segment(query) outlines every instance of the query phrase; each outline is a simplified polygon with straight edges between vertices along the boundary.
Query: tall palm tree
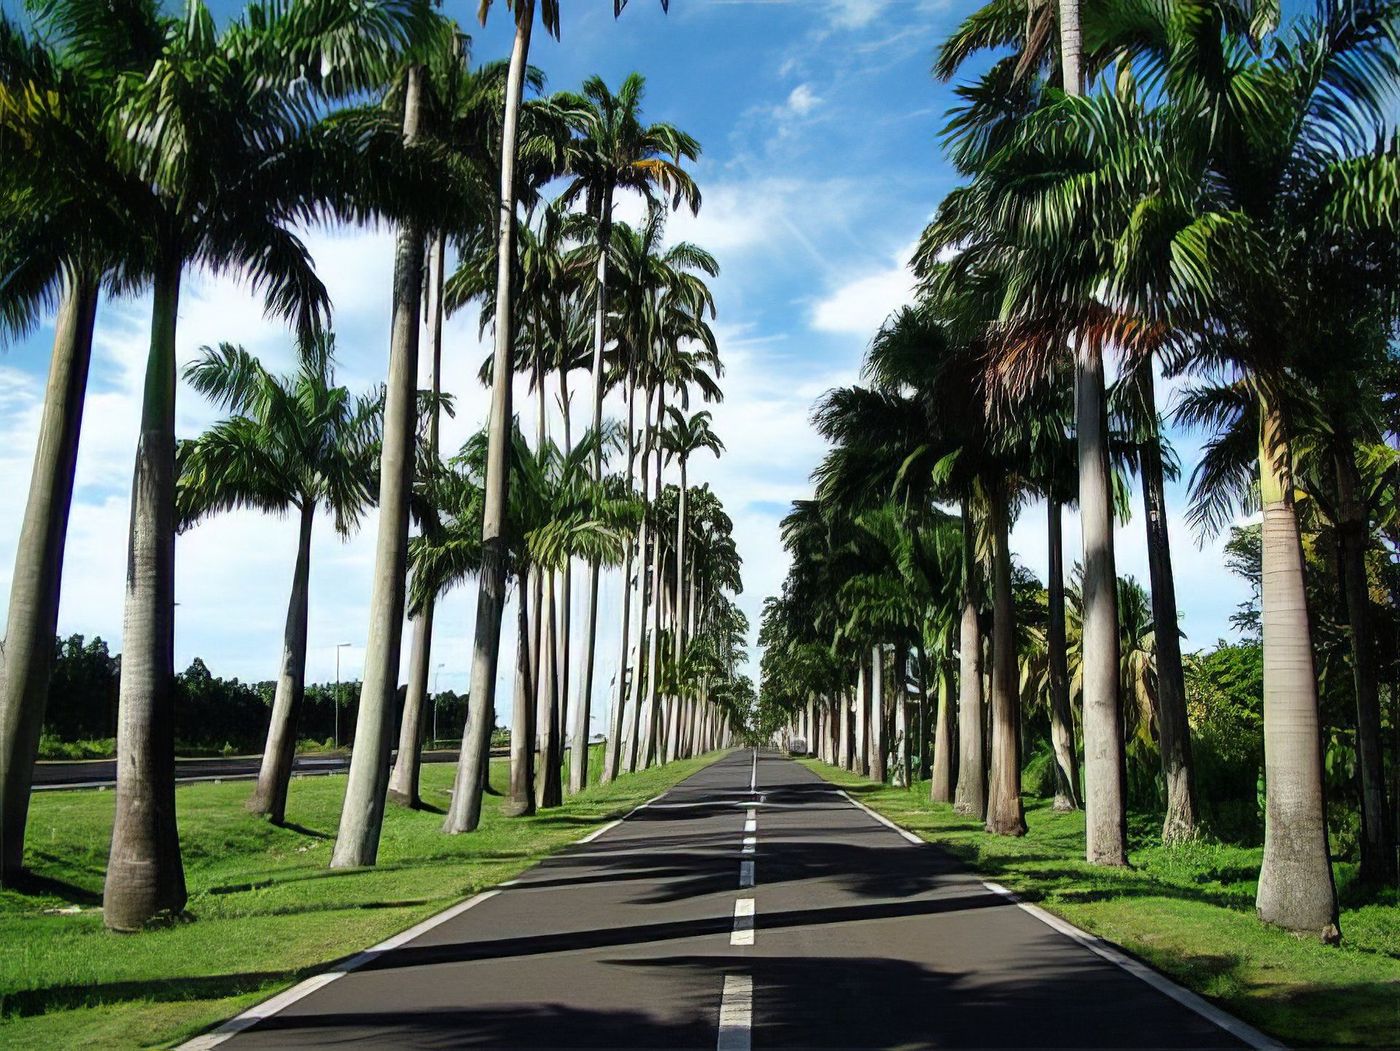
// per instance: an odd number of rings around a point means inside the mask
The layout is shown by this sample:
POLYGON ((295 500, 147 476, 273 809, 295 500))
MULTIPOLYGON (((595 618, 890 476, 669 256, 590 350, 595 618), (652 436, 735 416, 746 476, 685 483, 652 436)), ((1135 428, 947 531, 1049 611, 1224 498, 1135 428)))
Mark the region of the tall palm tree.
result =
MULTIPOLYGON (((415 461, 416 402, 425 227, 415 216, 400 223, 396 239, 389 360, 379 472, 379 519, 364 666, 353 748, 331 868, 371 866, 376 860, 388 784, 392 721, 396 702, 407 576, 409 507, 415 461)), ((404 143, 412 146, 419 137, 425 71, 420 63, 411 60, 404 70, 402 123, 404 143)))
MULTIPOLYGON (((687 583, 686 538, 690 527, 687 512, 688 487, 687 468, 690 457, 702 450, 709 450, 717 457, 723 453, 724 445, 711 427, 712 414, 703 410, 689 416, 672 406, 668 410, 671 425, 663 432, 662 443, 668 459, 674 458, 679 466, 678 506, 675 539, 675 583, 677 608, 673 660, 679 666, 683 656, 686 643, 685 639, 687 583)), ((680 743, 680 727, 674 721, 670 740, 668 744, 668 759, 674 759, 680 743)))
POLYGON ((1130 420, 1127 429, 1134 432, 1133 450, 1142 484, 1156 652, 1156 711, 1163 778, 1166 785, 1166 807, 1161 838, 1165 844, 1188 840, 1196 835, 1197 809, 1194 790, 1184 676, 1180 647, 1180 632, 1166 514, 1164 478, 1171 471, 1174 478, 1176 469, 1170 447, 1162 436, 1157 411, 1151 360, 1140 362, 1124 387, 1130 420))
MULTIPOLYGON (((640 115, 645 79, 635 72, 626 77, 615 95, 600 76, 589 77, 578 95, 565 95, 561 101, 574 110, 573 122, 579 135, 571 147, 570 162, 573 178, 560 197, 565 204, 581 199, 596 228, 592 365, 592 427, 601 431, 604 392, 607 303, 613 205, 617 191, 639 191, 653 208, 657 189, 671 196, 673 207, 685 201, 696 214, 701 196, 691 177, 680 167, 682 160, 696 160, 701 149, 694 139, 668 124, 643 125, 640 115)), ((583 628, 584 644, 570 771, 570 791, 579 792, 587 780, 587 747, 595 649, 598 584, 597 566, 589 565, 584 586, 587 598, 583 628)), ((593 464, 595 480, 601 477, 601 460, 593 464)))
MULTIPOLYGON (((538 799, 535 775, 536 700, 528 610, 529 579, 532 567, 556 570, 567 558, 597 556, 606 564, 620 560, 624 538, 641 510, 619 479, 605 478, 603 485, 593 483, 586 469, 598 436, 589 431, 568 456, 547 439, 531 450, 517 429, 514 435, 511 464, 513 472, 509 526, 511 570, 517 586, 518 617, 517 662, 511 748, 511 779, 506 808, 513 817, 534 812, 538 799)), ((415 605, 428 594, 441 591, 480 569, 480 520, 486 446, 484 434, 470 440, 455 462, 461 471, 448 476, 441 527, 413 541, 415 605)))
POLYGON ((344 155, 329 165, 316 118, 318 103, 332 93, 364 90, 381 81, 384 56, 393 54, 417 32, 422 13, 418 5, 354 9, 328 3, 294 9, 257 7, 219 32, 208 8, 195 0, 179 23, 169 26, 149 74, 126 73, 116 82, 110 132, 122 141, 122 163, 146 189, 137 206, 151 238, 152 330, 133 483, 119 709, 116 811, 104 895, 104 920, 115 930, 135 930, 160 911, 180 911, 186 899, 174 811, 173 716, 173 639, 175 494, 175 337, 181 279, 191 262, 248 275, 274 314, 293 320, 306 338, 320 326, 328 309, 326 293, 291 225, 322 212, 355 213, 354 186, 328 179, 328 172, 354 170, 344 155))
POLYGON ((305 679, 311 536, 316 515, 323 506, 333 514, 337 531, 344 537, 352 534, 365 507, 371 502, 382 405, 379 395, 353 398, 345 388, 334 385, 334 339, 325 333, 301 345, 298 372, 287 377, 274 377, 244 349, 229 344, 203 349, 200 359, 185 369, 186 382, 232 415, 196 439, 181 442, 178 452, 177 517, 183 530, 214 513, 244 507, 279 514, 295 511, 299 521, 297 553, 270 722, 258 779, 247 808, 281 825, 294 758, 305 679))
MULTIPOLYGON (((444 830, 450 833, 470 832, 479 824, 483 776, 486 768, 503 611, 506 568, 502 536, 508 496, 507 456, 512 415, 513 314, 512 309, 512 256, 515 243, 518 127, 536 0, 505 0, 516 21, 504 109, 496 244, 512 249, 497 251, 492 396, 489 423, 489 446, 483 518, 483 567, 480 575, 470 692, 474 699, 444 830)), ((557 39, 560 33, 558 0, 539 0, 542 27, 557 39)), ((484 25, 493 0, 481 0, 478 14, 484 25)), ((627 0, 614 0, 615 15, 619 15, 627 0)), ((664 10, 669 0, 661 0, 664 10)))
POLYGON ((158 51, 160 20, 143 5, 113 5, 89 12, 82 35, 62 31, 72 7, 55 3, 31 15, 48 42, 40 43, 0 14, 0 82, 8 93, 27 102, 0 110, 0 136, 26 147, 9 153, 0 181, 0 330, 25 331, 56 299, 58 308, 38 441, 11 581, 6 636, 0 650, 0 885, 10 884, 21 874, 29 796, 50 681, 68 520, 99 292, 104 277, 111 292, 124 289, 123 271, 142 273, 146 232, 127 210, 134 187, 119 162, 102 120, 114 79, 126 70, 147 70, 158 51))

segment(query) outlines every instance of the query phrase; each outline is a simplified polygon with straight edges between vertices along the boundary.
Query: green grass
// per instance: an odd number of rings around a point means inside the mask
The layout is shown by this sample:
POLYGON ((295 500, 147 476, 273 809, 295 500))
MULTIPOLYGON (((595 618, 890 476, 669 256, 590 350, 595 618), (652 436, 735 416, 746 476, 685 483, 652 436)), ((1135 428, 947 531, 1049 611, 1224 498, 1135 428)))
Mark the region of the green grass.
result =
MULTIPOLYGON (((144 1047, 174 1043, 490 885, 512 878, 536 861, 705 766, 714 756, 679 762, 596 786, 602 747, 595 746, 589 789, 560 808, 522 820, 501 817, 498 797, 487 797, 480 831, 451 837, 439 832, 455 766, 424 764, 422 795, 435 812, 388 807, 376 868, 332 871, 327 869, 344 789, 343 776, 299 777, 292 782, 285 827, 275 827, 245 811, 249 782, 181 786, 177 791, 180 830, 189 895, 188 919, 136 935, 112 935, 101 925, 100 898, 112 816, 111 791, 50 791, 34 795, 28 829, 28 858, 37 878, 29 893, 0 890, 0 1047, 144 1047)), ((492 762, 493 785, 505 787, 506 763, 492 762)))
POLYGON ((1158 827, 1147 817, 1132 821, 1129 869, 1108 869, 1083 862, 1084 814, 1053 812, 1049 800, 1027 800, 1025 838, 987 836, 980 823, 929 801, 927 781, 908 789, 880 785, 812 759, 803 763, 890 819, 954 853, 976 871, 1080 927, 1117 944, 1251 1024, 1295 1047, 1391 1047, 1400 1037, 1400 896, 1393 890, 1367 896, 1351 886, 1352 868, 1338 865, 1343 945, 1335 949, 1265 926, 1255 918, 1253 905, 1262 850, 1202 841, 1170 848, 1152 844, 1158 827))

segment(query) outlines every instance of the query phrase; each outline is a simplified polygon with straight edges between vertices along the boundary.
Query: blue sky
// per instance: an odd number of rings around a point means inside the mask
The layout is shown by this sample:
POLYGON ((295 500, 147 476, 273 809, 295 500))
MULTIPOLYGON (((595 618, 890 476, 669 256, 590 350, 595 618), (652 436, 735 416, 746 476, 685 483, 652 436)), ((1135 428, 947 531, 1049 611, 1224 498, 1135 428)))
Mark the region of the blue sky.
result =
MULTIPOLYGON (((939 153, 938 134, 952 91, 928 75, 933 49, 971 5, 942 0, 673 0, 667 16, 654 0, 633 0, 615 23, 608 0, 564 0, 562 43, 537 34, 531 56, 555 90, 574 88, 595 72, 614 85, 635 68, 647 77, 646 117, 682 126, 705 146, 694 172, 705 198, 699 215, 676 215, 668 234, 695 241, 717 254, 724 272, 714 284, 727 398, 713 410, 729 454, 693 465, 692 480, 712 483, 734 517, 746 584, 742 604, 755 623, 764 596, 779 588, 786 566, 776 526, 792 500, 810 495, 808 473, 824 451, 808 420, 811 403, 827 389, 855 381, 863 349, 884 316, 909 298, 908 251, 955 175, 939 153)), ((148 296, 101 304, 60 617, 61 633, 100 634, 119 650, 128 496, 149 314, 148 296)), ((274 676, 296 541, 294 522, 239 512, 208 522, 181 538, 177 557, 177 666, 201 655, 217 673, 255 680, 274 676)), ((382 380, 387 362, 392 235, 386 230, 313 230, 305 235, 334 299, 342 381, 359 390, 382 380)), ((332 676, 336 643, 347 642, 341 670, 354 678, 362 658, 376 517, 370 514, 355 539, 342 544, 323 520, 314 537, 308 675, 317 680, 332 676)), ((4 599, 27 486, 52 329, 48 326, 0 353, 0 597, 4 599)), ((182 295, 178 348, 183 362, 209 342, 239 341, 277 368, 291 361, 291 340, 238 282, 191 273, 182 295)), ((1247 589, 1223 570, 1217 540, 1200 549, 1181 518, 1186 496, 1180 483, 1168 491, 1187 648, 1204 647, 1230 632, 1227 619, 1247 589)), ((458 398, 457 418, 443 432, 450 448, 482 425, 487 396, 474 379, 485 352, 472 311, 448 322, 443 385, 458 398)), ((433 660, 441 688, 466 688, 475 588, 462 588, 439 607, 433 660)), ((475 24, 476 3, 449 0, 443 8, 472 33, 476 61, 506 56, 510 26, 502 4, 484 29, 475 24)), ((1043 577, 1045 564, 1043 507, 1030 506, 1012 531, 1016 555, 1043 577)), ((604 581, 598 700, 618 665, 615 620, 617 574, 604 581)), ((1147 579, 1141 516, 1119 529, 1119 571, 1147 579)), ((187 387, 180 392, 179 434, 191 437, 216 417, 187 387)), ((1173 434, 1187 475, 1196 455, 1197 437, 1173 434)), ((1077 557, 1078 522, 1065 524, 1070 559, 1077 557)), ((513 665, 508 631, 501 681, 513 665)))

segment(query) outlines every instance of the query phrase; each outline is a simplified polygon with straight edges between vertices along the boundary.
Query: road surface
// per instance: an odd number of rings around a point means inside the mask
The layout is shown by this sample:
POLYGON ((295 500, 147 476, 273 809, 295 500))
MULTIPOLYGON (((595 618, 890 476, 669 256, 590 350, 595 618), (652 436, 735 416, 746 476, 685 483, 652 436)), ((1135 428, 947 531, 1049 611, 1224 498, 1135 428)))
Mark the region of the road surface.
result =
MULTIPOLYGON (((33 786, 35 790, 109 787, 114 784, 116 761, 112 759, 79 761, 43 761, 36 763, 33 786)), ((223 758, 176 758, 176 777, 178 784, 204 781, 256 779, 262 756, 254 755, 223 758)), ((343 773, 348 767, 348 754, 300 755, 294 761, 294 773, 304 775, 343 773)), ((459 755, 455 749, 423 752, 423 762, 455 762, 459 755)), ((492 749, 492 756, 507 756, 508 749, 492 749)))
POLYGON ((595 839, 541 863, 514 882, 459 907, 429 930, 375 951, 333 980, 322 976, 270 1003, 242 1031, 211 1034, 188 1046, 252 1049, 345 1047, 678 1048, 1155 1047, 1242 1047, 1228 1032, 998 895, 935 846, 911 844, 801 766, 779 755, 741 752, 728 755, 595 839))

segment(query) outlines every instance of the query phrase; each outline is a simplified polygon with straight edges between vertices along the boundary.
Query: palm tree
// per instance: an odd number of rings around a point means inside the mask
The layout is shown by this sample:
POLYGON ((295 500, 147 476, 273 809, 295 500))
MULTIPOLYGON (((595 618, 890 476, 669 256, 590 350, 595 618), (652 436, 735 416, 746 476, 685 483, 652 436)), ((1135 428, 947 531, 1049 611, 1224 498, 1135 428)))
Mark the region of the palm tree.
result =
POLYGON ((89 13, 83 40, 60 31, 68 5, 54 4, 32 14, 33 22, 57 50, 30 38, 4 15, 0 15, 0 84, 26 105, 5 107, 0 114, 0 136, 27 146, 9 155, 0 182, 0 331, 25 331, 57 299, 58 309, 38 442, 11 581, 6 636, 0 650, 0 886, 13 882, 21 874, 30 787, 49 689, 66 534, 99 291, 104 278, 112 292, 124 288, 123 268, 139 274, 146 245, 143 230, 126 208, 132 189, 101 123, 114 79, 125 71, 149 69, 157 43, 147 31, 157 24, 149 11, 109 9, 89 13), (93 41, 106 41, 106 49, 85 47, 93 41))
POLYGON ((183 530, 214 513, 247 507, 281 515, 295 509, 299 522, 299 539, 272 712, 259 777, 247 808, 281 825, 294 758, 299 715, 304 693, 311 536, 316 514, 323 506, 333 514, 338 533, 349 536, 373 496, 372 488, 382 406, 379 396, 352 398, 344 387, 334 386, 334 339, 325 333, 302 345, 299 368, 293 376, 275 377, 241 347, 203 348, 201 359, 185 368, 186 381, 232 415, 196 439, 182 442, 178 451, 177 517, 183 530))
POLYGON ((1164 845, 1195 838, 1197 810, 1192 779, 1191 750, 1177 608, 1166 515, 1164 477, 1176 471, 1171 449, 1161 434, 1155 399, 1155 385, 1150 359, 1140 363, 1124 387, 1129 408, 1127 429, 1134 432, 1133 452, 1142 482, 1156 653, 1156 710, 1163 777, 1166 785, 1166 808, 1162 833, 1164 845))
MULTIPOLYGON (((539 798, 535 779, 536 693, 532 663, 528 605, 529 579, 532 570, 553 571, 570 557, 598 557, 605 565, 621 558, 623 540, 641 510, 619 479, 606 478, 600 486, 588 478, 587 465, 599 436, 589 431, 569 455, 546 439, 531 451, 516 428, 513 441, 511 503, 508 534, 512 573, 517 585, 518 618, 517 663, 511 741, 511 789, 504 808, 513 816, 533 813, 539 798)), ((441 527, 413 541, 415 604, 480 570, 480 513, 486 449, 485 435, 478 435, 465 445, 455 464, 464 470, 448 475, 441 527)))
MULTIPOLYGON (((694 213, 698 212, 701 197, 691 177, 680 167, 681 160, 695 160, 701 150, 695 140, 668 124, 643 125, 640 115, 645 79, 635 71, 627 77, 615 95, 600 77, 589 77, 579 95, 563 95, 561 102, 573 109, 578 136, 571 148, 569 164, 574 176, 560 198, 565 205, 582 198, 596 229, 592 371, 592 427, 601 431, 604 391, 607 302, 613 204, 617 190, 639 191, 654 209, 656 189, 671 194, 673 207, 684 199, 694 213)), ((597 567, 589 564, 585 586, 588 597, 583 630, 585 640, 570 771, 570 791, 580 791, 587 778, 587 746, 595 648, 598 583, 597 567)), ((601 460, 593 464, 595 480, 601 477, 601 460)))
MULTIPOLYGON (((397 234, 393 283, 393 311, 379 473, 379 520, 364 667, 354 742, 331 868, 371 866, 376 860, 389 777, 388 763, 392 722, 396 701, 407 573, 409 508, 415 462, 417 379, 425 229, 416 216, 401 223, 397 234)), ((416 61, 405 67, 402 122, 404 143, 412 146, 419 137, 424 70, 416 61)))
MULTIPOLYGON (((669 459, 674 458, 679 466, 678 509, 676 527, 675 556, 676 568, 675 583, 677 608, 673 659, 678 666, 684 655, 687 587, 686 538, 689 528, 687 513, 688 482, 687 467, 690 457, 700 450, 710 450, 717 458, 724 450, 723 443, 711 428, 711 413, 703 410, 688 416, 671 405, 668 410, 671 425, 663 432, 662 445, 669 459)), ((674 759, 680 742, 678 721, 673 721, 673 728, 667 750, 668 759, 674 759)))
MULTIPOLYGON (((1082 266, 1092 247, 1082 245, 1073 264, 1065 251, 1045 256, 1041 287, 1028 280, 1024 259, 1011 263, 1026 246, 994 226, 1022 219, 1022 213, 997 210, 982 197, 976 183, 947 197, 925 246, 928 259, 945 246, 962 245, 969 260, 984 264, 994 259, 1017 292, 1001 304, 1002 318, 1021 330, 1019 342, 1035 345, 1042 362, 1062 353, 1066 339, 1071 343, 1075 401, 1080 513, 1086 572, 1086 645, 1092 659, 1086 670, 1083 704, 1086 856, 1092 864, 1126 865, 1126 774, 1122 738, 1121 700, 1117 694, 1117 622, 1112 487, 1109 457, 1101 325, 1095 325, 1102 314, 1082 266)), ((1057 65, 1061 88, 1071 102, 1083 93, 1079 0, 1058 0, 1058 34, 1052 32, 1048 6, 1025 4, 1022 33, 1002 17, 988 21, 986 8, 967 22, 956 46, 945 48, 939 72, 949 76, 972 50, 1005 41, 1008 28, 1020 52, 993 69, 983 81, 1020 81, 1028 71, 1057 65), (1058 56, 1050 46, 1057 34, 1058 56)), ((969 107, 950 124, 950 133, 961 138, 964 167, 975 170, 993 156, 1015 156, 1004 143, 1013 136, 1023 114, 1006 107, 979 108, 973 93, 969 107)), ((1094 57, 1097 66, 1112 49, 1106 45, 1094 57)), ((1020 100, 1034 107, 1041 103, 1033 97, 1020 100)))
MULTIPOLYGON (((470 695, 474 699, 444 830, 450 833, 470 832, 479 824, 483 775, 486 767, 504 601, 506 567, 502 539, 508 496, 507 456, 512 415, 513 314, 512 309, 512 256, 515 243, 518 127, 536 0, 505 0, 515 17, 515 33, 507 84, 502 139, 497 244, 511 247, 497 252, 492 395, 489 423, 489 445, 483 518, 483 566, 480 576, 470 695)), ((559 38, 559 0, 539 0, 542 28, 559 38)), ((484 25, 492 0, 481 0, 479 15, 484 25)), ((614 0, 615 15, 620 13, 627 0, 614 0)))
POLYGON ((133 486, 121 673, 116 810, 104 896, 104 920, 115 930, 136 930, 157 912, 182 910, 186 898, 174 812, 173 717, 173 631, 175 504, 175 336, 181 278, 191 262, 245 274, 264 294, 271 312, 294 321, 304 338, 318 330, 329 306, 304 247, 290 229, 291 224, 324 211, 355 212, 355 186, 330 181, 327 172, 353 170, 343 154, 331 165, 315 122, 316 104, 333 93, 364 90, 383 77, 383 56, 396 52, 419 28, 421 12, 416 8, 346 10, 330 2, 294 9, 254 10, 219 33, 208 9, 195 0, 182 21, 165 28, 161 53, 147 75, 127 74, 118 79, 109 118, 122 142, 122 162, 145 190, 136 207, 149 234, 153 301, 152 328, 133 486))

